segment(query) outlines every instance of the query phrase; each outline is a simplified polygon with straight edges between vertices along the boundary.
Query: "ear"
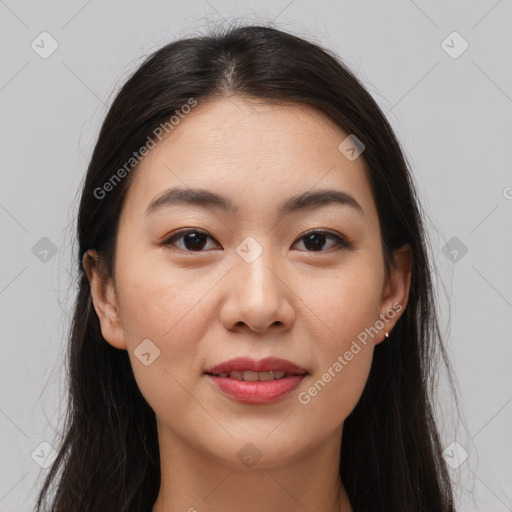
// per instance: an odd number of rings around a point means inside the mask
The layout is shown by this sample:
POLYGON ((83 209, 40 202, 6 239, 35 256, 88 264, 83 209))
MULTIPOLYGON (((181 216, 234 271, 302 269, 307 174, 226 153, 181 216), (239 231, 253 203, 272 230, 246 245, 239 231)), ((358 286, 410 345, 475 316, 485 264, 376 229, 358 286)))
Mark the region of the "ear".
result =
POLYGON ((119 315, 119 310, 112 277, 107 277, 103 267, 101 259, 96 251, 89 250, 84 255, 83 260, 83 264, 90 286, 92 299, 95 310, 100 322, 102 335, 106 341, 114 347, 120 349, 126 349, 127 347, 123 329, 119 315))
POLYGON ((390 333, 398 320, 405 310, 407 305, 410 288, 413 258, 413 252, 410 244, 406 244, 394 251, 394 257, 397 269, 391 269, 390 276, 385 284, 380 307, 380 318, 384 324, 384 326, 375 337, 375 345, 386 339, 385 332, 390 333))

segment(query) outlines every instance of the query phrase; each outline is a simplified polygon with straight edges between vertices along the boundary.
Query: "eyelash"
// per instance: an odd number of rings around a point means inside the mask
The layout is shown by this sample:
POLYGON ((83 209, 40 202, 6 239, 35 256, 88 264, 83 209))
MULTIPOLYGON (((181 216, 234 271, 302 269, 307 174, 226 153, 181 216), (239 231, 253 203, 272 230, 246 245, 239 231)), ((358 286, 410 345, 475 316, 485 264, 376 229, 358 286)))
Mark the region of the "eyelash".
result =
MULTIPOLYGON (((309 231, 296 240, 293 245, 299 241, 312 234, 324 234, 336 243, 335 249, 352 249, 356 246, 354 243, 341 236, 330 231, 317 229, 309 231)), ((208 238, 215 240, 204 231, 197 229, 186 229, 176 233, 162 241, 160 245, 170 248, 173 246, 174 242, 188 234, 193 233, 198 233, 204 235, 208 238)), ((174 249, 187 253, 195 253, 208 252, 202 250, 198 251, 194 251, 180 248, 174 246, 174 249)), ((316 251, 305 251, 312 253, 332 252, 332 248, 328 250, 316 251)))

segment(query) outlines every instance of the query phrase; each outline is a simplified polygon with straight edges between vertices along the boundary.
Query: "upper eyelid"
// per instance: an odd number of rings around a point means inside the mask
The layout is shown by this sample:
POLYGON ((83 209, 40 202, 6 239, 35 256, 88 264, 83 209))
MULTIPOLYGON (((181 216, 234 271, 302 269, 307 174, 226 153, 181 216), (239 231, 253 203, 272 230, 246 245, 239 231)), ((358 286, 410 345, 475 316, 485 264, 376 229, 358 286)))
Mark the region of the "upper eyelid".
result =
MULTIPOLYGON (((182 236, 192 232, 198 232, 203 234, 213 239, 216 239, 210 234, 201 228, 184 228, 164 238, 167 239, 173 239, 171 238, 182 236)), ((334 236, 338 236, 342 238, 347 238, 343 235, 338 233, 327 228, 312 228, 301 235, 296 239, 299 239, 311 233, 325 233, 330 234, 334 236)))
MULTIPOLYGON (((217 243, 219 243, 213 236, 206 231, 200 228, 184 228, 168 236, 163 239, 162 244, 169 244, 174 241, 187 234, 197 232, 205 235, 213 240, 217 243)), ((326 228, 314 228, 309 230, 297 237, 293 243, 294 244, 309 234, 316 233, 324 233, 333 237, 338 238, 343 242, 350 246, 354 244, 344 235, 331 230, 326 228)), ((199 252, 205 252, 203 251, 196 251, 199 252)))

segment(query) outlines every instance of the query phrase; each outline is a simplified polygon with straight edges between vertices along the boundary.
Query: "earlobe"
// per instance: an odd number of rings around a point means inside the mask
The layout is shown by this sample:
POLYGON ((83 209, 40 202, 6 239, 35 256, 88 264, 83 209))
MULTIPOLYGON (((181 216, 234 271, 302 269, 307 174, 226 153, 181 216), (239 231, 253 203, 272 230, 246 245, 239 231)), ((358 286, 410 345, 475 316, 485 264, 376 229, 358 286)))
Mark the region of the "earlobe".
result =
POLYGON ((408 243, 393 252, 396 264, 396 268, 392 269, 381 301, 381 308, 379 317, 384 325, 380 332, 375 344, 377 344, 387 339, 396 323, 406 308, 410 290, 412 272, 413 254, 412 248, 408 243), (384 335, 388 332, 388 336, 384 335))
POLYGON ((119 315, 118 305, 112 278, 106 275, 103 269, 101 258, 96 251, 90 250, 84 254, 83 261, 83 266, 89 282, 91 296, 96 313, 100 322, 102 334, 105 340, 114 347, 120 349, 126 349, 126 342, 123 329, 119 315))

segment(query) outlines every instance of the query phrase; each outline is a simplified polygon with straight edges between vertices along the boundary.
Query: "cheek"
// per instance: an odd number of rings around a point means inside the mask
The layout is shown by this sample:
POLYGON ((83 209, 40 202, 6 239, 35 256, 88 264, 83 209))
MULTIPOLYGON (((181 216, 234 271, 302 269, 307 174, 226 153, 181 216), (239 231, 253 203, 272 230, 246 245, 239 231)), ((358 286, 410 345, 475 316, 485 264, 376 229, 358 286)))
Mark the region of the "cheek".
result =
POLYGON ((197 368, 200 352, 200 342, 207 334, 207 328, 215 321, 211 316, 214 311, 207 308, 208 292, 220 278, 213 276, 198 277, 198 272, 172 269, 167 265, 164 270, 161 264, 149 264, 141 259, 125 257, 116 269, 116 279, 119 296, 120 315, 126 338, 127 346, 135 377, 144 396, 150 402, 164 400, 170 403, 170 396, 179 403, 180 397, 180 384, 185 387, 199 370, 197 368))
POLYGON ((381 298, 382 274, 379 266, 354 258, 353 262, 334 272, 320 276, 316 275, 306 276, 297 281, 297 292, 310 311, 307 315, 309 322, 315 322, 319 328, 317 346, 322 348, 317 352, 328 355, 331 360, 334 353, 342 353, 349 348, 352 340, 357 338, 361 340, 378 319, 379 306, 381 298))
MULTIPOLYGON (((128 351, 135 379, 140 391, 157 416, 166 417, 171 424, 174 410, 184 410, 190 406, 190 390, 197 375, 196 367, 200 352, 200 340, 204 338, 207 327, 212 320, 205 309, 205 302, 198 300, 208 292, 207 283, 203 283, 192 275, 181 272, 160 272, 154 268, 150 271, 118 272, 121 320, 126 334, 128 351)), ((202 421, 200 416, 194 408, 190 415, 189 421, 202 421)))
POLYGON ((346 333, 342 333, 335 340, 319 349, 318 354, 322 349, 322 354, 317 358, 322 360, 314 373, 308 379, 308 383, 297 395, 298 407, 303 409, 305 414, 310 418, 318 418, 322 421, 310 432, 312 436, 315 429, 319 429, 326 435, 344 421, 350 414, 359 400, 366 384, 371 366, 373 353, 373 344, 369 342, 363 343, 346 333))
POLYGON ((121 318, 129 337, 130 346, 145 338, 150 338, 167 350, 173 347, 178 348, 180 343, 189 345, 199 338, 207 322, 204 297, 214 286, 219 277, 201 273, 193 269, 175 269, 167 262, 162 263, 162 258, 153 259, 141 256, 125 257, 118 265, 116 272, 121 318))
POLYGON ((317 362, 316 371, 308 386, 298 398, 298 402, 314 416, 322 416, 326 419, 325 428, 332 428, 334 424, 341 423, 350 413, 357 403, 362 393, 370 371, 373 354, 374 342, 373 335, 377 334, 372 328, 378 319, 379 292, 381 284, 379 270, 375 265, 359 264, 344 268, 329 279, 321 280, 316 279, 302 280, 304 287, 300 292, 302 297, 312 297, 307 304, 311 310, 309 315, 310 321, 316 323, 314 346, 314 356, 317 362))

